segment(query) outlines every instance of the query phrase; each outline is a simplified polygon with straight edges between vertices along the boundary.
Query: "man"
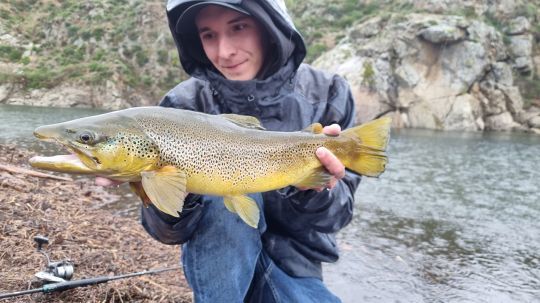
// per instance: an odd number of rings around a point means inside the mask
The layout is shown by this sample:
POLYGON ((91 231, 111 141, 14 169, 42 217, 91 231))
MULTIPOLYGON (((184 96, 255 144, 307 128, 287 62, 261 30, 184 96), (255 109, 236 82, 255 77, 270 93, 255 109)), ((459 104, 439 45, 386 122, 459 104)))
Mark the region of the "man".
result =
MULTIPOLYGON (((222 198, 189 194, 179 219, 163 213, 152 206, 142 209, 142 224, 153 237, 166 244, 183 244, 182 260, 186 277, 193 290, 196 302, 340 302, 322 283, 321 262, 335 262, 338 257, 334 234, 352 219, 353 195, 360 180, 359 176, 345 172, 343 165, 327 149, 321 148, 315 153, 323 165, 334 177, 325 188, 300 188, 290 187, 275 191, 252 195, 262 212, 258 229, 253 229, 225 208, 222 198)), ((341 127, 353 126, 354 103, 347 83, 339 76, 326 74, 301 63, 306 53, 304 42, 292 23, 283 6, 272 0, 201 1, 171 0, 167 6, 169 24, 178 49, 183 67, 192 77, 171 90, 160 103, 161 106, 181 108, 213 114, 232 113, 253 116, 259 119, 266 129, 280 131, 298 131, 315 122, 330 126, 323 129, 327 135, 338 135, 341 127)), ((98 179, 98 183, 105 184, 104 179, 98 179)))

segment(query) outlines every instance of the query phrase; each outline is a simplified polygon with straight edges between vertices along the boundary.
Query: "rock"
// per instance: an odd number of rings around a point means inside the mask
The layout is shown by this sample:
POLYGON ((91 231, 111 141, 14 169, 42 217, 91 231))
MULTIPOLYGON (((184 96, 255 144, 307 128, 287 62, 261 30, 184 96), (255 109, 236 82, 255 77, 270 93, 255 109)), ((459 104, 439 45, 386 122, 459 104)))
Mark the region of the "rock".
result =
POLYGON ((0 103, 4 103, 10 95, 13 89, 13 84, 9 83, 4 83, 6 84, 0 84, 0 103))
POLYGON ((530 28, 530 24, 529 20, 525 17, 524 16, 520 16, 510 20, 510 21, 508 25, 504 30, 506 34, 513 35, 518 35, 523 34, 528 32, 530 28))
POLYGON ((531 34, 522 35, 512 36, 509 37, 510 42, 509 49, 511 54, 514 58, 525 57, 531 57, 533 40, 531 34))
POLYGON ((465 94, 456 97, 452 102, 452 107, 450 111, 443 122, 443 126, 445 130, 476 131, 480 129, 477 123, 477 117, 480 110, 480 102, 473 97, 473 96, 469 94, 465 94))
POLYGON ((532 61, 530 57, 519 57, 515 59, 514 68, 518 70, 523 74, 528 74, 532 71, 533 65, 532 61))
POLYGON ((441 64, 444 71, 444 79, 447 85, 448 85, 456 91, 456 95, 467 92, 473 83, 481 79, 490 65, 489 59, 485 50, 482 44, 469 41, 465 41, 458 44, 454 44, 442 50, 441 59, 441 64))
POLYGON ((351 29, 348 35, 355 40, 369 38, 374 36, 378 34, 381 30, 383 26, 383 21, 381 17, 377 17, 370 19, 366 22, 362 23, 362 26, 356 26, 351 29))
POLYGON ((358 86, 352 89, 352 93, 355 100, 356 114, 356 123, 361 124, 372 120, 377 117, 381 113, 391 111, 390 105, 379 101, 380 98, 377 92, 370 90, 366 88, 358 86))
POLYGON ((433 26, 423 29, 417 35, 428 41, 435 44, 448 43, 452 43, 460 41, 465 38, 465 33, 462 29, 452 26, 445 24, 441 24, 433 26))
POLYGON ((505 95, 506 107, 513 116, 516 116, 520 114, 520 113, 523 109, 523 100, 520 92, 518 87, 514 86, 499 86, 499 88, 503 93, 505 95))
POLYGON ((512 115, 508 112, 507 112, 502 113, 497 115, 489 116, 485 119, 486 128, 487 130, 504 131, 509 131, 516 127, 520 127, 518 126, 520 125, 513 121, 512 115))
POLYGON ((419 69, 413 65, 415 64, 413 62, 404 62, 396 68, 395 73, 396 80, 398 85, 403 88, 408 88, 416 86, 420 82, 421 78, 417 71, 419 69))
POLYGON ((504 62, 496 62, 491 65, 491 69, 488 75, 487 74, 487 79, 491 80, 501 85, 508 86, 513 86, 514 82, 511 66, 504 62))
MULTIPOLYGON (((506 46, 498 30, 478 20, 468 20, 462 17, 425 14, 411 14, 406 17, 394 17, 384 20, 376 18, 355 25, 348 35, 332 50, 320 57, 313 65, 342 75, 349 81, 359 109, 357 113, 360 122, 391 112, 399 121, 394 126, 448 130, 462 130, 471 131, 487 129, 506 130, 524 128, 515 121, 526 124, 522 118, 523 102, 519 89, 514 84, 512 65, 523 60, 515 54, 528 54, 522 58, 532 58, 528 45, 532 45, 529 34, 511 36, 515 44, 506 46), (512 46, 517 46, 512 52, 513 60, 506 51, 512 46)), ((521 68, 521 72, 534 65, 529 59, 521 68)))
POLYGON ((497 115, 501 114, 507 110, 506 105, 506 97, 502 91, 497 88, 496 83, 489 81, 482 81, 480 84, 480 93, 486 98, 481 100, 483 105, 484 113, 487 115, 497 115))
POLYGON ((489 58, 496 61, 505 61, 508 57, 507 48, 503 40, 502 36, 495 28, 477 20, 471 21, 471 25, 466 28, 468 35, 468 40, 476 42, 481 43, 484 48, 488 54, 489 58))
POLYGON ((532 128, 535 128, 540 129, 540 115, 529 119, 527 124, 532 128))

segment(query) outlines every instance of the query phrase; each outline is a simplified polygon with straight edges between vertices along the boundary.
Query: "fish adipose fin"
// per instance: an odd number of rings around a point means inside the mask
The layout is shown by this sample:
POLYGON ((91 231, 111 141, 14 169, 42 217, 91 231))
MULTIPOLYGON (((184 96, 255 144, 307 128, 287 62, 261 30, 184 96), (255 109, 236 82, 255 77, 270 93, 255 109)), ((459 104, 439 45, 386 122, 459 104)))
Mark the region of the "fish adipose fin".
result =
POLYGON ((259 223, 260 213, 258 206, 254 200, 248 196, 242 195, 240 196, 228 196, 224 197, 224 203, 227 209, 233 213, 237 213, 244 222, 253 228, 257 228, 259 223))
POLYGON ((158 170, 152 171, 145 171, 141 173, 142 179, 142 184, 144 191, 150 199, 152 203, 161 211, 175 217, 179 217, 179 214, 182 210, 184 199, 187 194, 186 191, 186 180, 187 180, 185 172, 179 170, 173 166, 164 166, 158 170))
POLYGON ((391 117, 383 117, 362 125, 342 131, 342 136, 352 138, 356 143, 354 149, 342 161, 347 168, 359 174, 372 177, 377 177, 384 172, 387 161, 385 153, 390 135, 391 117))
POLYGON ((265 129, 257 118, 251 116, 234 114, 221 114, 222 117, 241 127, 242 127, 250 129, 254 129, 265 130, 265 129))
POLYGON ((305 188, 312 188, 324 186, 331 180, 332 176, 332 175, 327 172, 324 168, 320 167, 318 168, 313 170, 297 183, 293 185, 300 188, 304 187, 305 188))
POLYGON ((302 130, 302 132, 306 132, 316 134, 322 134, 323 132, 323 127, 321 123, 313 123, 302 130))

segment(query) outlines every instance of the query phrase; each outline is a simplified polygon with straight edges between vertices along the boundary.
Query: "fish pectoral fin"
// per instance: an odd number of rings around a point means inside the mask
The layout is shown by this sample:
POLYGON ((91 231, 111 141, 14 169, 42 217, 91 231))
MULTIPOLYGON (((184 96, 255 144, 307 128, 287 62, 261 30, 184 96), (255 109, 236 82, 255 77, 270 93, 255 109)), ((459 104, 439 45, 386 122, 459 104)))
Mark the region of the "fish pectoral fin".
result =
POLYGON ((304 132, 316 134, 322 134, 323 132, 323 127, 321 123, 313 123, 302 130, 302 132, 304 132))
POLYGON ((221 114, 220 116, 241 127, 252 129, 254 129, 265 130, 265 129, 257 118, 251 116, 234 114, 221 114))
POLYGON ((244 222, 253 228, 257 228, 259 223, 260 213, 257 203, 251 198, 247 196, 243 195, 241 196, 228 196, 224 197, 224 203, 227 209, 233 213, 237 213, 244 222))
POLYGON ((147 206, 152 203, 150 199, 144 190, 144 189, 141 182, 129 182, 129 185, 132 191, 138 196, 139 196, 145 207, 149 207, 147 206))
POLYGON ((324 186, 331 180, 332 176, 332 175, 327 172, 323 167, 320 167, 315 169, 310 172, 303 178, 298 182, 294 184, 293 185, 297 187, 312 188, 324 186))
POLYGON ((179 170, 173 166, 164 166, 158 170, 152 171, 145 171, 141 173, 142 179, 142 186, 145 192, 153 204, 161 211, 175 217, 179 217, 179 214, 182 210, 184 200, 186 195, 186 188, 187 178, 185 172, 179 170))

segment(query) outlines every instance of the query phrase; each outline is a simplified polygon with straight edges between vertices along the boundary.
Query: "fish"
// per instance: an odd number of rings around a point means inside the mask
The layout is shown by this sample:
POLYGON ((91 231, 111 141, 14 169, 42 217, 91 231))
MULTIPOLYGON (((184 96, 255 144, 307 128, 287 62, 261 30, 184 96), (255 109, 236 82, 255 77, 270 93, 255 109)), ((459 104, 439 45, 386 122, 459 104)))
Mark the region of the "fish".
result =
POLYGON ((248 194, 275 190, 289 186, 313 188, 326 185, 332 177, 317 158, 315 151, 320 147, 326 147, 343 163, 346 169, 365 176, 377 177, 384 172, 388 160, 385 152, 390 138, 391 117, 383 117, 364 124, 344 130, 337 136, 324 135, 321 123, 314 123, 301 131, 283 132, 266 130, 256 117, 233 114, 212 115, 188 110, 154 106, 125 109, 35 128, 34 135, 41 140, 57 142, 69 151, 71 155, 35 156, 29 160, 32 167, 57 172, 102 176, 115 180, 127 182, 146 207, 152 204, 163 212, 179 218, 186 195, 190 193, 205 195, 223 196, 226 208, 237 215, 251 227, 257 228, 261 212, 256 203, 248 194))

